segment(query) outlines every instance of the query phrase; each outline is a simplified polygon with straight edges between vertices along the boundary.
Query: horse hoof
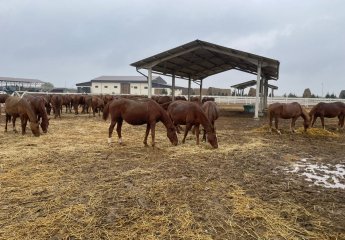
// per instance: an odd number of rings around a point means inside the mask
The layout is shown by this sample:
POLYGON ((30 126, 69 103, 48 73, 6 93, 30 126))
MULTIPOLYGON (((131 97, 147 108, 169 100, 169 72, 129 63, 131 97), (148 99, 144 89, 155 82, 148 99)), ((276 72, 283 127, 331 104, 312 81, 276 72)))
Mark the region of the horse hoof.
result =
POLYGON ((112 138, 108 138, 108 142, 110 145, 113 141, 112 138))

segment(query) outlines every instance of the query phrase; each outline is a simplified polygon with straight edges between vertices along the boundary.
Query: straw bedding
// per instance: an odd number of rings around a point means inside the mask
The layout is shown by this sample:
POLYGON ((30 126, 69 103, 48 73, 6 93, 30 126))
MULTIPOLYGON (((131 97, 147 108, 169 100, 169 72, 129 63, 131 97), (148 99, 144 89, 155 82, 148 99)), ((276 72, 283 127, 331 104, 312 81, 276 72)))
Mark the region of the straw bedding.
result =
MULTIPOLYGON (((116 130, 113 135, 116 142, 109 146, 107 140, 108 122, 83 115, 64 114, 61 119, 51 119, 48 134, 35 138, 30 133, 25 136, 11 132, 0 134, 0 239, 328 239, 345 238, 344 220, 345 208, 342 191, 325 189, 313 186, 296 176, 283 172, 282 168, 289 164, 287 156, 317 155, 319 159, 325 159, 326 153, 316 154, 309 141, 324 141, 319 138, 298 133, 292 137, 288 134, 280 136, 253 129, 260 129, 266 122, 256 122, 249 118, 228 117, 219 119, 217 125, 220 149, 214 150, 205 142, 196 147, 194 137, 189 135, 185 144, 174 147, 169 143, 162 125, 158 125, 156 133, 157 148, 146 147, 142 144, 145 126, 135 127, 123 124, 123 145, 117 144, 116 130)), ((344 140, 344 134, 334 133, 340 135, 335 139, 327 135, 332 143, 324 148, 333 152, 332 162, 337 163, 343 154, 340 139, 344 140)))

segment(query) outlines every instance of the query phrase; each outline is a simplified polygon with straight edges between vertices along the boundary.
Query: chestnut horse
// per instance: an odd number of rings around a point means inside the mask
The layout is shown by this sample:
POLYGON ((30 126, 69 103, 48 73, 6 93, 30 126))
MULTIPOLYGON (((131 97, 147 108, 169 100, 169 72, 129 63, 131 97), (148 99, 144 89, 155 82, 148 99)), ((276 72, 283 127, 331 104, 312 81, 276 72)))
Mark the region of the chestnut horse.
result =
POLYGON ((111 117, 111 123, 109 127, 109 135, 108 142, 111 143, 113 139, 111 139, 113 130, 116 124, 118 125, 116 129, 119 139, 119 143, 122 143, 121 127, 122 127, 123 120, 132 125, 140 125, 147 124, 146 129, 145 137, 143 142, 147 147, 147 140, 149 132, 151 129, 152 143, 153 148, 155 144, 155 127, 157 122, 161 121, 165 126, 167 130, 167 135, 169 139, 173 145, 177 145, 178 141, 175 128, 171 120, 166 112, 159 104, 152 100, 148 99, 141 101, 132 100, 123 98, 117 98, 110 102, 104 107, 103 114, 103 119, 106 120, 110 113, 111 117))
POLYGON ((269 129, 270 133, 272 130, 272 125, 273 117, 275 120, 275 127, 278 134, 282 134, 281 133, 278 129, 278 120, 279 118, 286 119, 292 119, 290 126, 290 128, 291 132, 295 132, 295 123, 297 119, 301 116, 304 120, 304 131, 306 131, 309 126, 310 122, 310 118, 307 112, 304 108, 302 108, 300 104, 296 102, 292 102, 294 103, 274 103, 270 105, 269 105, 268 109, 269 123, 269 129))
POLYGON ((39 122, 43 132, 46 133, 47 133, 49 124, 49 120, 45 106, 45 101, 44 97, 40 96, 24 95, 24 97, 29 103, 32 109, 36 115, 37 117, 38 122, 39 122))
POLYGON ((213 148, 218 148, 218 142, 216 134, 214 129, 211 123, 208 119, 206 115, 198 103, 196 103, 185 101, 178 100, 171 103, 168 108, 167 111, 175 126, 180 125, 186 125, 185 129, 184 136, 182 143, 184 143, 189 130, 194 126, 196 131, 196 144, 199 144, 199 128, 200 124, 203 126, 207 134, 207 138, 209 143, 211 144, 213 148))
POLYGON ((34 136, 40 136, 39 126, 36 114, 35 113, 32 109, 29 103, 25 99, 17 97, 18 96, 11 96, 6 99, 5 103, 6 105, 5 109, 6 115, 6 122, 5 131, 7 131, 7 124, 10 120, 12 115, 13 130, 16 132, 18 131, 15 128, 15 121, 18 116, 19 116, 21 120, 22 132, 23 136, 25 134, 26 126, 28 119, 30 120, 30 127, 34 136))
POLYGON ((336 102, 328 103, 320 102, 312 108, 309 114, 311 118, 311 126, 313 127, 314 124, 317 118, 320 117, 323 129, 325 129, 324 118, 324 117, 331 118, 338 117, 339 120, 338 125, 341 129, 342 128, 344 127, 345 107, 345 103, 341 102, 336 102))
MULTIPOLYGON (((202 108, 204 111, 207 117, 216 132, 215 125, 215 121, 218 119, 219 115, 219 109, 217 105, 214 101, 210 100, 208 100, 203 103, 202 108)), ((206 132, 204 128, 203 131, 203 141, 206 141, 206 132)))
POLYGON ((57 117, 61 118, 61 110, 63 99, 61 95, 53 95, 51 98, 51 103, 53 110, 54 114, 54 118, 58 118, 57 117))

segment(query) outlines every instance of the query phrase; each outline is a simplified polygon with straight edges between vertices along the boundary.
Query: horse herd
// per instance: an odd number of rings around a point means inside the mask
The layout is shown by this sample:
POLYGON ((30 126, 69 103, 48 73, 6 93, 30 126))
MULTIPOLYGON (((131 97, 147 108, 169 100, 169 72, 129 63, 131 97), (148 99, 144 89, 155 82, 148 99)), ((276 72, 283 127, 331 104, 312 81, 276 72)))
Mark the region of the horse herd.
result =
MULTIPOLYGON (((132 125, 141 125, 146 124, 146 131, 143 143, 147 145, 148 134, 151 130, 152 146, 155 146, 155 127, 157 122, 162 122, 166 129, 168 138, 173 145, 178 145, 177 133, 180 133, 181 125, 185 125, 184 134, 182 142, 184 144, 187 134, 191 129, 196 136, 196 143, 199 144, 200 124, 203 129, 203 140, 208 141, 213 148, 218 148, 218 142, 215 127, 215 122, 219 116, 219 110, 213 98, 207 97, 201 99, 194 97, 188 102, 184 96, 177 97, 173 102, 170 96, 153 96, 152 99, 143 96, 79 95, 32 95, 26 94, 22 97, 0 94, 0 103, 5 103, 6 120, 5 131, 7 131, 7 123, 12 120, 13 126, 13 130, 16 131, 15 124, 16 118, 20 117, 22 130, 22 134, 25 134, 27 122, 29 120, 31 129, 35 137, 40 135, 39 125, 45 134, 49 125, 49 120, 48 116, 53 108, 54 118, 61 117, 62 106, 66 106, 66 112, 70 112, 73 106, 75 114, 79 114, 78 107, 82 106, 82 113, 87 113, 91 114, 90 108, 92 109, 94 117, 96 112, 103 112, 103 119, 107 120, 110 115, 111 122, 108 133, 108 142, 112 143, 112 134, 115 127, 118 135, 119 143, 122 143, 121 127, 122 129, 123 120, 132 125)), ((324 117, 330 118, 334 117, 338 117, 339 121, 338 126, 344 128, 345 107, 345 103, 340 102, 328 103, 319 103, 313 107, 309 113, 298 102, 288 104, 276 103, 271 104, 268 108, 269 129, 272 131, 272 123, 274 118, 276 131, 280 134, 278 127, 279 118, 286 119, 292 119, 290 127, 291 131, 295 132, 295 121, 301 116, 304 120, 304 127, 305 131, 311 126, 313 126, 317 118, 320 117, 324 129, 324 117)))
POLYGON ((5 131, 7 131, 7 125, 12 119, 13 129, 17 133, 15 126, 16 118, 20 117, 23 135, 26 131, 27 120, 30 120, 30 127, 35 137, 40 135, 39 125, 43 132, 47 132, 50 118, 47 118, 53 108, 54 118, 61 117, 62 106, 66 106, 66 112, 70 112, 73 106, 75 114, 79 114, 77 109, 81 106, 83 112, 91 114, 90 108, 92 108, 94 117, 96 112, 100 113, 102 110, 104 121, 111 115, 111 124, 109 128, 109 137, 108 141, 111 142, 111 138, 114 127, 117 123, 117 131, 120 143, 122 143, 121 130, 123 120, 132 125, 147 125, 144 143, 146 146, 149 132, 151 131, 152 141, 152 146, 155 146, 155 124, 160 121, 166 126, 168 139, 175 145, 178 143, 177 134, 181 125, 186 125, 184 133, 183 144, 188 133, 193 126, 197 137, 197 144, 199 144, 199 126, 202 125, 204 132, 203 140, 207 137, 207 141, 215 148, 219 147, 215 132, 214 123, 219 115, 219 110, 213 98, 205 98, 201 101, 197 98, 192 99, 193 101, 189 102, 183 97, 177 97, 178 100, 172 102, 171 97, 165 96, 155 96, 151 99, 141 96, 117 96, 105 95, 101 96, 79 95, 32 95, 26 94, 22 97, 5 95, 3 93, 0 97, 0 103, 5 103, 6 120, 5 131))

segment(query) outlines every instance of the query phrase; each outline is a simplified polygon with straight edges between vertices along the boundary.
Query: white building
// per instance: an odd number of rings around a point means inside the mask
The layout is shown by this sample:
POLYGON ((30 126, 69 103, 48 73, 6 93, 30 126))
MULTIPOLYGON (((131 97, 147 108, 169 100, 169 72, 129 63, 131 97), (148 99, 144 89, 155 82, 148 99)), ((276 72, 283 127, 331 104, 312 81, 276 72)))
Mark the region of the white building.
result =
MULTIPOLYGON (((83 92, 95 94, 121 94, 144 95, 148 95, 148 85, 147 78, 143 76, 102 76, 91 80, 92 81, 81 83, 76 84, 79 92, 83 92)), ((159 76, 155 76, 157 77, 153 77, 152 86, 152 94, 162 94, 171 95, 171 86, 167 84, 165 80, 159 76)), ((182 87, 175 87, 175 95, 182 95, 182 87)))

